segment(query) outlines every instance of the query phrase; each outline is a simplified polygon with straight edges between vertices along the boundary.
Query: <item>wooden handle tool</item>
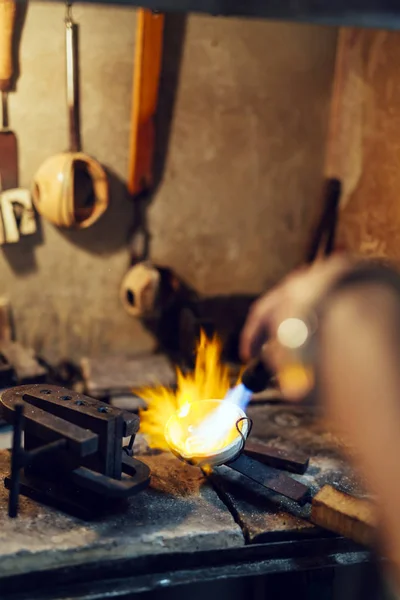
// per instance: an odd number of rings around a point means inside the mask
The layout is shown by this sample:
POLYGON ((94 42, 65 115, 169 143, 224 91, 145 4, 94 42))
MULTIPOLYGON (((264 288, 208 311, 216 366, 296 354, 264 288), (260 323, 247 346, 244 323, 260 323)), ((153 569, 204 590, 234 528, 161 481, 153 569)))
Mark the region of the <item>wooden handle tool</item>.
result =
POLYGON ((12 48, 16 17, 16 1, 12 0, 0 0, 0 92, 9 92, 12 86, 13 72, 13 58, 12 48))
POLYGON ((155 130, 154 119, 157 107, 159 82, 162 60, 164 21, 164 15, 145 9, 137 9, 137 20, 136 45, 134 63, 131 127, 129 171, 128 176, 128 190, 134 196, 151 188, 153 183, 153 161, 155 141, 155 130))
MULTIPOLYGON (((2 127, 0 131, 0 190, 14 189, 18 187, 18 159, 17 142, 15 134, 9 130, 8 107, 8 92, 12 89, 14 75, 13 54, 12 50, 16 20, 16 0, 0 0, 0 86, 2 110, 2 127)), ((0 243, 4 243, 4 232, 0 232, 0 243)))
POLYGON ((368 546, 371 546, 375 540, 376 515, 375 508, 371 501, 354 497, 336 489, 329 485, 326 485, 315 495, 312 501, 311 521, 316 525, 348 538, 357 543, 368 546))

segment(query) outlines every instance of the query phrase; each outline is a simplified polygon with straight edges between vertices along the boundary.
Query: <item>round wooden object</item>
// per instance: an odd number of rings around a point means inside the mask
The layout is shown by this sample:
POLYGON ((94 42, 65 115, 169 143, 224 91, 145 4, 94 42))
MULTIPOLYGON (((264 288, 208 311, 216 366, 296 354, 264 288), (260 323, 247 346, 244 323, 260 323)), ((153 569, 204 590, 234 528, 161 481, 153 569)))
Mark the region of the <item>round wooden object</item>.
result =
POLYGON ((107 175, 99 162, 83 153, 75 153, 69 152, 55 155, 47 159, 41 166, 34 177, 32 193, 35 206, 38 212, 53 224, 63 228, 85 228, 97 221, 107 208, 109 203, 109 196, 107 175))
POLYGON ((142 317, 149 316, 155 312, 155 307, 160 281, 160 274, 157 269, 146 263, 139 263, 130 269, 125 276, 122 283, 120 293, 121 301, 125 309, 131 316, 138 317, 142 317))

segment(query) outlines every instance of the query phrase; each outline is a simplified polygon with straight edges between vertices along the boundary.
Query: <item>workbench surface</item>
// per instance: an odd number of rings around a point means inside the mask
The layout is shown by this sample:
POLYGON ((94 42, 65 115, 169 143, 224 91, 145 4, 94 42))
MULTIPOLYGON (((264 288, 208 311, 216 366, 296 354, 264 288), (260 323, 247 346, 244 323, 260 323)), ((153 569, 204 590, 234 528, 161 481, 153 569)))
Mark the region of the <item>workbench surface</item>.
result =
MULTIPOLYGON (((208 481, 200 470, 186 465, 170 454, 147 454, 142 442, 140 458, 152 469, 151 487, 131 499, 128 511, 88 523, 20 496, 20 516, 13 520, 7 517, 8 492, 0 486, 0 590, 12 592, 19 586, 24 589, 45 587, 51 579, 73 579, 75 570, 79 580, 86 567, 91 573, 95 568, 98 576, 130 564, 130 575, 160 572, 172 568, 167 558, 180 556, 184 563, 201 568, 207 564, 238 563, 241 559, 265 564, 279 556, 289 558, 292 553, 308 547, 321 560, 322 546, 327 556, 343 562, 343 551, 350 561, 359 561, 364 553, 353 545, 313 526, 307 520, 309 506, 301 509, 255 484, 243 486, 242 476, 223 466, 208 481)), ((300 448, 311 456, 309 469, 304 476, 295 476, 315 490, 328 482, 342 489, 356 493, 357 485, 349 468, 339 455, 333 437, 321 430, 310 409, 267 402, 256 404, 247 411, 254 423, 252 437, 289 450, 300 448)), ((0 477, 4 477, 9 471, 9 454, 7 450, 0 450, 0 477)))

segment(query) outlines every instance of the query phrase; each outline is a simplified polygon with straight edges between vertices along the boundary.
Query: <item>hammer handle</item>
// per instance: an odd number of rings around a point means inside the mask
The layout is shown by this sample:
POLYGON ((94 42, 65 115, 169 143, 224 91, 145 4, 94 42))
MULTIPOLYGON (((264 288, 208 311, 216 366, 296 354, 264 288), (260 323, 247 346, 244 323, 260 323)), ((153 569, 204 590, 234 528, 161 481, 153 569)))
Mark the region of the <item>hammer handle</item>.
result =
POLYGON ((13 40, 16 18, 16 0, 0 0, 0 92, 9 92, 12 85, 13 69, 14 71, 12 50, 13 40))

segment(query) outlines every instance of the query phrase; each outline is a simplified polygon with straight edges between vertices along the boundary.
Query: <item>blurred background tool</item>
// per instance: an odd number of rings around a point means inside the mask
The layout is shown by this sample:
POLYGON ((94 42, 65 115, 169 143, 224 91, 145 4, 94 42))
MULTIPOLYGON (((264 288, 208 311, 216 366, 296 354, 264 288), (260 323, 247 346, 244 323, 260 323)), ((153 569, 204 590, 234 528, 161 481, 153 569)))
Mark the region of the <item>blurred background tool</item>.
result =
POLYGON ((12 51, 16 19, 16 2, 13 0, 0 0, 0 87, 2 103, 2 128, 0 132, 0 163, 1 189, 5 190, 18 187, 18 157, 17 140, 15 134, 9 129, 8 106, 8 93, 12 90, 14 69, 12 51))
POLYGON ((80 130, 78 54, 79 47, 78 40, 78 25, 72 20, 71 3, 66 2, 65 31, 67 91, 67 99, 69 119, 69 148, 68 152, 53 155, 44 162, 36 173, 34 180, 33 194, 35 205, 39 213, 55 225, 65 228, 87 228, 97 221, 107 209, 109 202, 109 192, 107 175, 102 165, 94 158, 82 152, 80 130))
POLYGON ((135 56, 134 61, 130 149, 128 181, 128 189, 132 197, 151 190, 153 183, 153 166, 155 142, 155 127, 154 120, 157 108, 159 84, 161 70, 163 47, 164 15, 145 9, 137 9, 137 22, 135 56))

